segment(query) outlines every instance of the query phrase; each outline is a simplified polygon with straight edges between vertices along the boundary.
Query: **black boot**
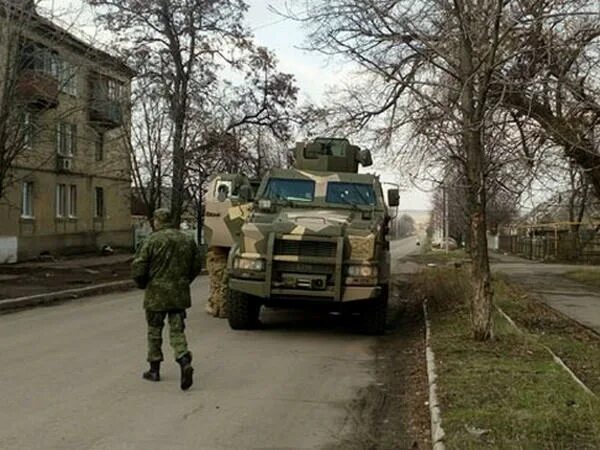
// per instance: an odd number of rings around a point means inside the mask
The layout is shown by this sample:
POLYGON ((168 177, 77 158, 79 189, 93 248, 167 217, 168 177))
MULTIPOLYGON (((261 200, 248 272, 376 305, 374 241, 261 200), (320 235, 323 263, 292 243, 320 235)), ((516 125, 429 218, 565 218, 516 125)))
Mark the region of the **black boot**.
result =
POLYGON ((152 361, 154 362, 150 362, 150 369, 147 371, 143 373, 143 378, 150 381, 156 382, 160 381, 160 361, 152 361))
POLYGON ((187 390, 192 386, 193 382, 193 368, 191 365, 192 358, 189 352, 178 359, 177 358, 177 362, 180 366, 181 370, 181 377, 180 386, 182 390, 187 390))

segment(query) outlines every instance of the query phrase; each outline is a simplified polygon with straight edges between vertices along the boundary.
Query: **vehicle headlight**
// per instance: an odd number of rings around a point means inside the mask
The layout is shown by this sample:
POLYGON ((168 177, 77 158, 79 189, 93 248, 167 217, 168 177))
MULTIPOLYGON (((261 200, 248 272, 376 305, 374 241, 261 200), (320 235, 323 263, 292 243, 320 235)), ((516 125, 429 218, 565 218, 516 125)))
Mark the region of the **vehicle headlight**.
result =
POLYGON ((347 275, 353 277, 376 277, 378 274, 378 270, 377 266, 367 265, 351 265, 347 267, 347 275))
POLYGON ((234 269, 242 270, 255 271, 261 272, 265 270, 265 263, 264 259, 254 259, 238 257, 234 261, 234 266, 233 264, 234 269))
POLYGON ((271 210, 272 206, 272 203, 270 199, 260 199, 258 202, 258 207, 260 210, 267 211, 271 210))

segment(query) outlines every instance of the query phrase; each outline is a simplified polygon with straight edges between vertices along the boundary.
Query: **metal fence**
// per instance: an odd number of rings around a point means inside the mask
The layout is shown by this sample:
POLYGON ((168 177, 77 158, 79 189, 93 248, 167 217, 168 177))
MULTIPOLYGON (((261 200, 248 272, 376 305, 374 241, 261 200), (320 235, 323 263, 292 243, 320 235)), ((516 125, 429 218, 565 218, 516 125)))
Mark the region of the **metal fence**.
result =
POLYGON ((585 230, 579 233, 573 233, 566 231, 552 231, 539 233, 511 235, 500 235, 499 240, 499 251, 513 254, 533 260, 576 262, 591 264, 600 264, 600 238, 594 230, 585 230))

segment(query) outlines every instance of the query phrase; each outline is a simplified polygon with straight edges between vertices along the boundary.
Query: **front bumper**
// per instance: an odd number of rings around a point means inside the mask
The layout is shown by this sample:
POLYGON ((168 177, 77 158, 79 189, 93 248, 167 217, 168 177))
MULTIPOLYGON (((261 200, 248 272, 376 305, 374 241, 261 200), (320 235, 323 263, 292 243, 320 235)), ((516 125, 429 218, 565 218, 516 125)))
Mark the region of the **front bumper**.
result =
MULTIPOLYGON (((275 301, 287 299, 305 301, 311 300, 334 303, 349 302, 372 299, 381 295, 378 276, 362 277, 349 277, 343 272, 346 264, 365 264, 364 260, 357 261, 348 259, 350 255, 343 236, 319 236, 303 234, 285 234, 272 232, 267 236, 266 254, 257 256, 265 259, 265 272, 243 273, 230 267, 229 285, 230 289, 261 298, 275 301)), ((252 255, 242 253, 240 257, 257 257, 256 253, 252 255)))
POLYGON ((234 278, 229 278, 229 287, 230 289, 261 298, 269 298, 275 300, 279 298, 284 299, 294 299, 310 301, 328 301, 333 302, 338 301, 345 302, 349 302, 365 300, 377 298, 381 293, 381 286, 343 286, 341 294, 341 298, 337 301, 334 290, 314 290, 269 288, 264 281, 249 280, 234 278))

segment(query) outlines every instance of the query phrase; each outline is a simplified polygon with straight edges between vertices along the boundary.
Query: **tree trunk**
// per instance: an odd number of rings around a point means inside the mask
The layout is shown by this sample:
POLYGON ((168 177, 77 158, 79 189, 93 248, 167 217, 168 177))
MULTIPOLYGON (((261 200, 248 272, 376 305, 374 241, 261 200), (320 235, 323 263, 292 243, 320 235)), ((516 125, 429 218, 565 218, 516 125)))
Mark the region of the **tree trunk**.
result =
POLYGON ((471 182, 470 195, 473 199, 471 207, 470 224, 472 240, 471 242, 472 276, 473 296, 471 300, 471 315, 473 335, 475 340, 484 341, 492 338, 492 309, 493 293, 491 285, 491 278, 488 255, 485 209, 485 200, 481 201, 485 195, 485 186, 477 182, 471 182))
POLYGON ((183 146, 183 132, 185 124, 185 114, 179 107, 175 113, 173 143, 173 164, 172 185, 171 208, 173 226, 178 229, 181 222, 182 210, 184 199, 185 169, 185 150, 183 146))
POLYGON ((471 312, 472 330, 474 339, 480 341, 489 340, 492 336, 492 317, 491 313, 493 296, 487 246, 486 205, 485 160, 485 148, 483 143, 484 117, 484 104, 477 104, 477 89, 475 71, 473 61, 473 52, 472 43, 467 30, 468 24, 463 23, 463 33, 461 41, 460 66, 460 72, 462 83, 461 107, 462 119, 462 140, 466 155, 466 172, 468 184, 468 205, 470 224, 470 252, 472 260, 472 278, 473 294, 471 300, 471 312))

